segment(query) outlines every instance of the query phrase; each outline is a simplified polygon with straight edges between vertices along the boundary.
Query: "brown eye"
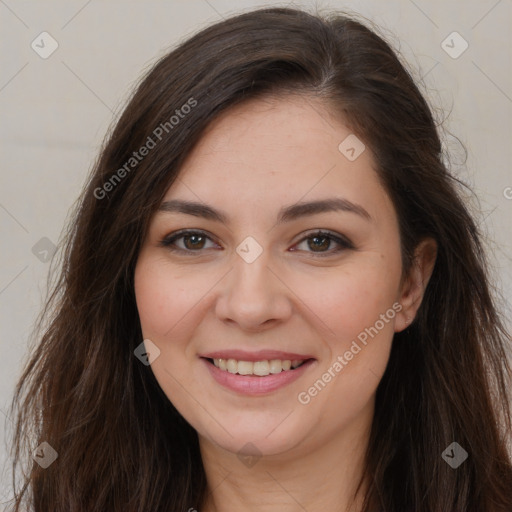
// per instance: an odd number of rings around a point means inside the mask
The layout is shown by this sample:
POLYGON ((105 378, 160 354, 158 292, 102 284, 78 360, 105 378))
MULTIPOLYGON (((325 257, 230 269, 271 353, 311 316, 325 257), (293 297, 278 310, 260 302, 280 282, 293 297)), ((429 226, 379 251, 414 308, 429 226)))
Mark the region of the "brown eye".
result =
POLYGON ((348 240, 329 232, 318 231, 302 239, 295 247, 306 242, 307 246, 307 249, 299 249, 308 252, 315 253, 315 255, 323 257, 338 253, 344 250, 354 248, 353 244, 348 240), (329 250, 333 243, 338 246, 331 250, 329 250))
POLYGON ((320 237, 319 236, 315 236, 307 239, 308 241, 308 247, 316 251, 317 249, 321 250, 324 249, 328 249, 330 245, 332 240, 328 237, 324 236, 320 237))
POLYGON ((160 243, 160 245, 169 249, 169 250, 187 253, 199 252, 208 247, 205 247, 206 242, 211 239, 206 233, 199 231, 179 231, 181 232, 174 233, 164 238, 160 243), (177 243, 178 241, 182 241, 182 243, 177 243))
POLYGON ((204 246, 205 241, 205 237, 201 235, 193 234, 189 235, 185 235, 181 237, 184 241, 184 244, 187 249, 202 249, 204 246))

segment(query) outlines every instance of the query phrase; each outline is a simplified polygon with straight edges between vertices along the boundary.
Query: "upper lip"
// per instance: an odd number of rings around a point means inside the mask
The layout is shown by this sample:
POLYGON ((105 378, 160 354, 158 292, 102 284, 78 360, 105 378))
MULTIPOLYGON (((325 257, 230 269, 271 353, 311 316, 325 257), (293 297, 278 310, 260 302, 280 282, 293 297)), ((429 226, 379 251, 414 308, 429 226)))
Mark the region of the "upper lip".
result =
POLYGON ((273 350, 264 350, 248 352, 249 351, 231 349, 229 350, 222 350, 201 354, 200 357, 214 359, 234 359, 240 361, 253 361, 251 362, 267 360, 303 360, 312 359, 314 356, 309 355, 273 350))

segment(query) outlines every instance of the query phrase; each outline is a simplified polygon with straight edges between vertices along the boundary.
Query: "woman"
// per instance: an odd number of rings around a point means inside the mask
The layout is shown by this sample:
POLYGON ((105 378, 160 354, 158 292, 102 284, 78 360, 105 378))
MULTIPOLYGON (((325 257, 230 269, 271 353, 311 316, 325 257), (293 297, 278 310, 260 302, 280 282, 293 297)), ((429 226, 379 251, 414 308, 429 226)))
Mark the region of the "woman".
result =
POLYGON ((20 510, 24 497, 34 511, 132 511, 333 510, 374 512, 511 511, 512 468, 510 458, 510 365, 505 353, 510 340, 492 298, 478 228, 458 195, 458 183, 448 172, 431 110, 389 45, 363 24, 338 14, 325 19, 292 9, 259 9, 221 22, 198 33, 159 61, 142 81, 103 148, 69 233, 61 276, 45 310, 51 319, 18 385, 13 405, 19 408, 14 460, 30 462, 13 510, 20 510))

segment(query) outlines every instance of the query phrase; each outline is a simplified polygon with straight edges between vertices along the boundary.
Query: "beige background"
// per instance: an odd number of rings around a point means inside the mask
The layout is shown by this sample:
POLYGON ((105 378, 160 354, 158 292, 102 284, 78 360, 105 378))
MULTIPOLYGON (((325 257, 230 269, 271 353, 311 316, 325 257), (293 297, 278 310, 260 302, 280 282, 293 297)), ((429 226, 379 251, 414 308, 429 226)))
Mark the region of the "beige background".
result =
MULTIPOLYGON (((473 187, 480 201, 479 221, 489 240, 497 287, 507 300, 503 305, 509 317, 512 294, 511 232, 512 202, 512 57, 511 44, 512 4, 510 0, 427 0, 262 2, 223 0, 120 1, 108 0, 39 1, 0 0, 0 123, 0 227, 2 246, 0 257, 0 348, 0 436, 13 426, 6 414, 15 382, 27 353, 27 341, 35 316, 40 308, 50 262, 43 262, 45 244, 58 243, 68 212, 78 195, 108 127, 119 111, 140 74, 170 47, 205 26, 231 14, 264 5, 300 5, 356 11, 378 23, 391 43, 402 52, 417 79, 423 78, 423 89, 443 117, 449 116, 444 125, 453 135, 447 135, 446 144, 454 150, 454 171, 460 179, 473 187), (44 60, 30 46, 44 30, 58 42, 58 50, 44 60), (470 46, 456 59, 448 55, 440 44, 456 30, 470 46), (463 154, 454 135, 460 139, 468 150, 468 162, 463 166, 463 154), (31 249, 39 246, 39 258, 31 249)), ((6 447, 0 447, 0 498, 7 488, 7 472, 1 473, 6 447)), ((452 52, 462 48, 463 41, 455 39, 452 52)))

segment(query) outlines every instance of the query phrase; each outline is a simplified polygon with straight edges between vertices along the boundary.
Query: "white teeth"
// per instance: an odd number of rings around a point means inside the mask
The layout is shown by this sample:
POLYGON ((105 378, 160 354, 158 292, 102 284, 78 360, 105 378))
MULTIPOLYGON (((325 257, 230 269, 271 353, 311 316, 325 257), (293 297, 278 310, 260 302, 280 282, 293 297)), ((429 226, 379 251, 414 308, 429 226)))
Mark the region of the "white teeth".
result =
POLYGON ((222 370, 227 371, 233 374, 248 375, 266 376, 270 374, 277 374, 283 371, 287 371, 299 367, 305 360, 265 360, 253 362, 247 361, 238 361, 234 359, 212 359, 215 366, 222 370))
POLYGON ((238 369, 238 363, 236 360, 232 359, 228 359, 227 362, 227 371, 234 374, 237 373, 238 369))
POLYGON ((268 361, 261 361, 257 362, 253 362, 253 372, 255 375, 264 376, 269 375, 270 371, 270 366, 268 361))
POLYGON ((271 374, 276 374, 281 372, 282 370, 282 364, 281 360, 270 360, 269 367, 270 365, 270 369, 269 370, 271 374))
POLYGON ((253 368, 254 364, 252 362, 242 361, 238 361, 238 373, 241 375, 248 375, 253 374, 253 368))

